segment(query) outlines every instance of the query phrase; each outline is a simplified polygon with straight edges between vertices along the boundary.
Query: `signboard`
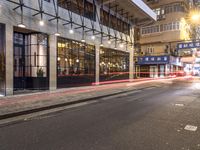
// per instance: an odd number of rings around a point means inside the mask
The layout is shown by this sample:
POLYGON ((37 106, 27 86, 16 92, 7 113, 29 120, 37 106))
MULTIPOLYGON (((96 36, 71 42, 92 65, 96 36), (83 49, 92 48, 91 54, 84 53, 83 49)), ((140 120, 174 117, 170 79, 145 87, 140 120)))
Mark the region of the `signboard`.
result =
POLYGON ((177 44, 177 48, 180 49, 186 49, 195 48, 199 48, 200 46, 200 41, 195 41, 197 42, 191 42, 179 43, 177 44))
POLYGON ((136 63, 141 65, 142 64, 168 64, 170 60, 170 57, 168 56, 144 56, 142 57, 138 57, 138 62, 136 63))

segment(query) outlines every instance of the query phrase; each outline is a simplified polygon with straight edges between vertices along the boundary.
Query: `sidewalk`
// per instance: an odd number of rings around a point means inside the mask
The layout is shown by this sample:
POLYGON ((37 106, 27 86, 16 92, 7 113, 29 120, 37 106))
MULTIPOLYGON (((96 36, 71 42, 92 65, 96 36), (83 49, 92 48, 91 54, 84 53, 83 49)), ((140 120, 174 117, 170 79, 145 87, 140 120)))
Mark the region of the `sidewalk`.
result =
POLYGON ((114 95, 134 90, 146 88, 150 86, 155 86, 157 82, 162 84, 168 80, 169 81, 174 80, 172 79, 161 79, 165 81, 163 82, 160 80, 155 81, 155 80, 146 81, 130 82, 111 84, 92 86, 82 87, 63 89, 61 89, 53 91, 49 91, 37 93, 22 95, 18 95, 6 97, 0 97, 0 120, 20 115, 27 114, 40 111, 54 108, 82 102, 114 95))

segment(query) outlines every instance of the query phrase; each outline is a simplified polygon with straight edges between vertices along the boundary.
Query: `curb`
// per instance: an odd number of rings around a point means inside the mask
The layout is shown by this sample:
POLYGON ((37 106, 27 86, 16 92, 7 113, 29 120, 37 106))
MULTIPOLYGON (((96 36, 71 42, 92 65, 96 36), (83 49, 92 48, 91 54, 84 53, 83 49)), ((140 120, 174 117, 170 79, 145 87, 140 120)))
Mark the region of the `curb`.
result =
MULTIPOLYGON (((141 88, 132 90, 123 91, 110 94, 106 94, 106 95, 99 96, 88 98, 77 100, 69 102, 68 102, 52 105, 37 108, 33 108, 28 110, 19 111, 17 112, 13 112, 6 114, 0 115, 0 120, 8 119, 11 118, 23 115, 25 115, 33 113, 40 112, 46 110, 57 108, 70 105, 90 101, 97 99, 105 98, 105 97, 118 95, 130 92, 136 90, 141 90, 147 88, 150 88, 148 87, 144 87, 146 88, 141 88)), ((151 85, 150 87, 152 87, 151 85)))

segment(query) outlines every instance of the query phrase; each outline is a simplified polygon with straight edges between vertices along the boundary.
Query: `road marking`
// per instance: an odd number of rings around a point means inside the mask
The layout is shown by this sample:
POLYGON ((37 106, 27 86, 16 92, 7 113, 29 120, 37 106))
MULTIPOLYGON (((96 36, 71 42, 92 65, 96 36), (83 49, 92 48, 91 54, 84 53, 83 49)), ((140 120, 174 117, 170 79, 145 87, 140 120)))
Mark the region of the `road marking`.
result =
POLYGON ((177 104, 174 105, 176 106, 183 107, 184 105, 185 104, 181 104, 177 103, 177 104))
POLYGON ((190 125, 186 125, 184 129, 186 130, 195 132, 197 130, 197 126, 190 125))

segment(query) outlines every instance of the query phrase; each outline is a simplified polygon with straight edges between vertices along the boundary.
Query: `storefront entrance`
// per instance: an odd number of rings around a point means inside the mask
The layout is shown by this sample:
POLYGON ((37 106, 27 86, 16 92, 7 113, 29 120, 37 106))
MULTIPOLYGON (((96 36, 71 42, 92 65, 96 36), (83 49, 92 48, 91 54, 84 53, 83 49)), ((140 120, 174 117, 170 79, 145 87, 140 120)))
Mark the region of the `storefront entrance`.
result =
POLYGON ((48 63, 48 37, 46 34, 40 33, 24 33, 14 32, 14 92, 28 90, 26 91, 30 92, 34 90, 44 90, 48 89, 49 78, 48 63))
POLYGON ((150 78, 154 78, 158 77, 158 67, 156 66, 150 66, 150 78))

